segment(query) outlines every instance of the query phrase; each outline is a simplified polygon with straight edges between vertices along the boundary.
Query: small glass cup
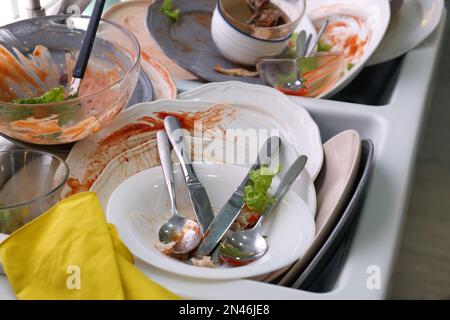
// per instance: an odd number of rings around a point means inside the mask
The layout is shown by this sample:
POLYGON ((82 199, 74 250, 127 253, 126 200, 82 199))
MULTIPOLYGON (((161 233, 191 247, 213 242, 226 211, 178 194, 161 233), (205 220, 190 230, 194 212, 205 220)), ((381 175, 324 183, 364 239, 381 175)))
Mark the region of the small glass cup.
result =
POLYGON ((21 150, 15 150, 11 151, 0 151, 0 233, 9 234, 15 231, 19 228, 37 217, 49 209, 59 201, 60 193, 69 175, 69 168, 63 160, 53 155, 44 152, 21 150))

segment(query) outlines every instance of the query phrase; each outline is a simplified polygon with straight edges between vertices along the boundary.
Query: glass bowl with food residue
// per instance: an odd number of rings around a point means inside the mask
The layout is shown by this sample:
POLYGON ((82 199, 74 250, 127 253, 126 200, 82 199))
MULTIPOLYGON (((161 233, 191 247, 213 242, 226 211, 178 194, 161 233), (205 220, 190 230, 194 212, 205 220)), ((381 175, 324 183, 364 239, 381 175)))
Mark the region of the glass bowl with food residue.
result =
POLYGON ((324 93, 330 91, 339 81, 345 71, 345 55, 340 52, 320 52, 313 56, 294 59, 262 58, 257 61, 257 69, 260 77, 265 84, 273 87, 286 94, 309 97, 318 97, 324 93))
POLYGON ((231 61, 245 65, 255 65, 256 59, 262 57, 280 55, 286 47, 291 36, 303 17, 306 5, 304 0, 219 0, 214 11, 212 19, 211 28, 212 39, 222 55, 231 61))
POLYGON ((43 213, 58 202, 61 191, 69 175, 69 168, 63 160, 51 154, 43 152, 22 150, 16 150, 12 151, 0 151, 0 241, 6 234, 10 234, 25 224, 29 222, 43 213))
POLYGON ((0 29, 0 125, 0 132, 14 139, 34 144, 51 145, 68 143, 80 140, 104 127, 126 106, 135 88, 138 79, 140 67, 140 48, 137 39, 123 27, 107 21, 101 21, 84 78, 77 97, 69 99, 65 96, 71 80, 74 65, 89 21, 89 17, 57 16, 49 16, 20 21, 0 29))

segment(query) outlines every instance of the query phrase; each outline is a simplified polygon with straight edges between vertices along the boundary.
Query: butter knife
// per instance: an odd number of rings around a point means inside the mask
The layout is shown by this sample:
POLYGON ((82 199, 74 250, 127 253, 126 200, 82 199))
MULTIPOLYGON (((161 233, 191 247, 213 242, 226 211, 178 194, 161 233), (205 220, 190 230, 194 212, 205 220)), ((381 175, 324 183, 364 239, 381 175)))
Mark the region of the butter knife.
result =
POLYGON ((281 143, 280 137, 273 136, 268 139, 260 150, 255 164, 252 166, 247 175, 214 219, 210 226, 205 233, 202 241, 194 253, 195 256, 202 257, 210 254, 217 246, 220 241, 242 210, 245 204, 243 198, 244 192, 244 188, 247 184, 249 180, 251 171, 256 170, 263 164, 268 165, 271 157, 278 151, 281 143))
POLYGON ((179 160, 183 173, 193 208, 198 222, 203 233, 204 233, 214 219, 214 215, 207 192, 195 173, 194 168, 186 151, 185 138, 182 130, 176 118, 172 116, 167 116, 164 121, 164 126, 170 141, 179 160))

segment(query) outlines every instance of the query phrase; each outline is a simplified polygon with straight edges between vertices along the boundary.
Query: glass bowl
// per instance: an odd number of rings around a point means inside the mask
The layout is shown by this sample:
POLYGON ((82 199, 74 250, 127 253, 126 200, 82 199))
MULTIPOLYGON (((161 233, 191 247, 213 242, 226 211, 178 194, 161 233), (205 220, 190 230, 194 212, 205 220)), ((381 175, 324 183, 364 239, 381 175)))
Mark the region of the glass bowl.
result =
POLYGON ((69 175, 69 171, 68 167, 62 159, 48 153, 34 151, 17 150, 13 151, 0 151, 0 233, 9 234, 46 211, 58 202, 61 191, 69 175))
POLYGON ((56 103, 28 104, 13 103, 15 99, 39 96, 58 85, 67 88, 70 82, 73 68, 86 29, 89 21, 89 17, 60 16, 49 16, 24 20, 4 27, 0 35, 9 35, 0 37, 0 129, 3 134, 24 142, 47 145, 70 143, 82 139, 99 130, 107 124, 125 107, 133 92, 138 79, 140 67, 140 48, 137 39, 123 27, 107 21, 101 21, 86 73, 80 89, 79 97, 56 103))
POLYGON ((218 4, 217 6, 220 13, 228 23, 241 32, 261 40, 276 41, 285 40, 291 36, 295 29, 299 24, 305 12, 306 5, 304 0, 271 0, 270 2, 280 8, 288 17, 290 21, 285 24, 273 27, 259 27, 245 23, 246 11, 251 12, 246 3, 249 0, 218 0, 218 4))
POLYGON ((294 59, 262 58, 257 61, 257 69, 260 77, 265 84, 273 87, 286 94, 293 95, 311 97, 316 97, 325 92, 330 90, 340 79, 344 73, 345 69, 345 57, 343 53, 337 52, 331 52, 327 53, 318 53, 314 56, 294 59), (293 90, 293 86, 296 82, 301 84, 293 90))

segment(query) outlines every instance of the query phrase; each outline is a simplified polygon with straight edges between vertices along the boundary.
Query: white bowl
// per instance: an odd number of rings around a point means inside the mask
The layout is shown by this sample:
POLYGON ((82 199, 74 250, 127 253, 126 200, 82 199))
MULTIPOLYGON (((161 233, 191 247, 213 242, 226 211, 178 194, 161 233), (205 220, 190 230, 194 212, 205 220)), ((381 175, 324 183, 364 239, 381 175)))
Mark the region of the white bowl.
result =
MULTIPOLYGON (((169 201, 163 177, 161 167, 157 167, 141 172, 125 181, 114 191, 107 205, 107 215, 108 221, 115 225, 121 238, 135 256, 157 268, 184 276, 207 279, 232 279, 252 277, 264 274, 284 267, 299 259, 309 247, 313 240, 315 232, 315 225, 313 216, 309 211, 304 201, 293 192, 289 191, 284 199, 267 219, 263 227, 263 234, 268 235, 267 239, 269 246, 268 252, 259 260, 246 266, 230 268, 223 267, 215 269, 192 266, 174 259, 163 254, 156 249, 155 245, 158 241, 158 231, 161 225, 169 219, 169 201), (139 211, 145 218, 140 218, 134 214, 139 211)), ((196 172, 207 191, 215 213, 222 207, 246 175, 249 170, 239 166, 202 164, 195 167, 196 172)), ((175 165, 175 180, 177 200, 180 213, 188 217, 193 218, 191 207, 181 172, 175 165)), ((274 180, 274 187, 279 183, 274 180)))
POLYGON ((289 37, 279 40, 266 40, 258 39, 241 31, 240 31, 230 24, 223 16, 217 6, 216 7, 212 16, 211 31, 212 39, 219 50, 224 57, 233 62, 240 64, 254 66, 258 58, 271 56, 275 56, 281 54, 288 44, 289 37))

